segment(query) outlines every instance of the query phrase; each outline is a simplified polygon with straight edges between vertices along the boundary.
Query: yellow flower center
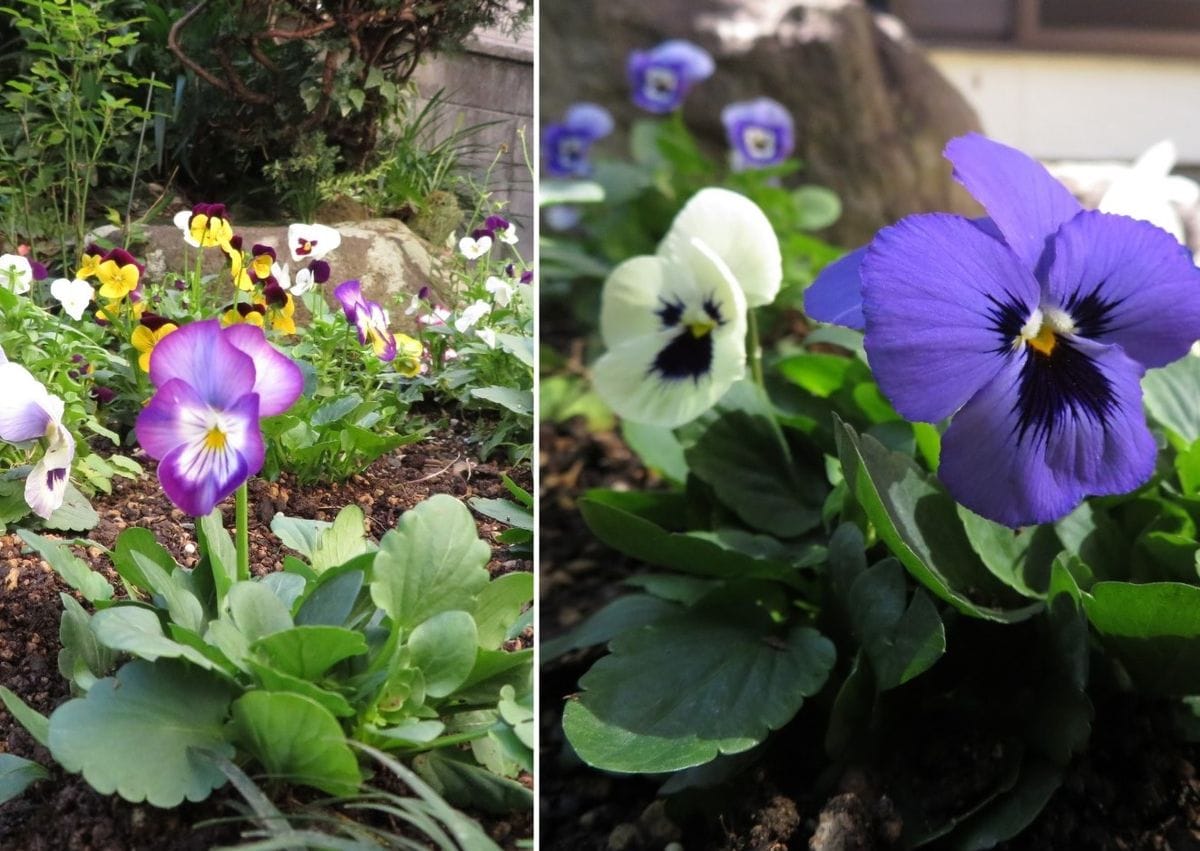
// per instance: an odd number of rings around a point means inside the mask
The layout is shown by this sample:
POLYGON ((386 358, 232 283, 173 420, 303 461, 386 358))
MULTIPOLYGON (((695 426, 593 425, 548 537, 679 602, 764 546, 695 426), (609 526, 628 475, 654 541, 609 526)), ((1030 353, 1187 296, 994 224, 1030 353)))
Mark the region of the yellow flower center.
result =
POLYGON ((1052 327, 1048 324, 1044 324, 1035 337, 1030 338, 1026 338, 1029 345, 1042 354, 1048 356, 1052 353, 1057 343, 1057 336, 1052 327))
POLYGON ((227 437, 217 426, 213 426, 208 431, 205 437, 204 444, 206 449, 214 451, 221 451, 225 449, 227 442, 227 437))
POLYGON ((1015 346, 1023 341, 1043 356, 1050 356, 1059 342, 1059 335, 1073 333, 1075 328, 1074 320, 1066 312, 1054 307, 1042 307, 1034 310, 1026 324, 1021 328, 1019 336, 1014 342, 1015 346))
POLYGON ((689 323, 688 327, 694 338, 699 339, 710 333, 716 327, 716 323, 709 321, 695 322, 689 323))

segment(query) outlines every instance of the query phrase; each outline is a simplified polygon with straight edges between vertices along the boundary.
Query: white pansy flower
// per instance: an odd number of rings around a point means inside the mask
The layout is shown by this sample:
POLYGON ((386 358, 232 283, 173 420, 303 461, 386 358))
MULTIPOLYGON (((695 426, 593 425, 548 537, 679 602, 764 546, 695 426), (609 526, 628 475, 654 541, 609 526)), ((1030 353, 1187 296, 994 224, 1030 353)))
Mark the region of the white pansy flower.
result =
POLYGON ((764 213, 750 200, 723 189, 705 189, 692 198, 678 215, 654 256, 635 257, 617 266, 605 282, 602 297, 601 334, 608 351, 594 364, 593 379, 597 392, 617 414, 632 421, 668 427, 682 425, 709 409, 745 373, 747 305, 768 304, 777 294, 783 274, 779 243, 764 213))
POLYGON ((475 260, 487 254, 490 250, 492 246, 492 238, 485 234, 477 239, 467 236, 459 240, 459 249, 463 256, 470 260, 475 260))
POLYGON ((26 257, 15 254, 0 255, 0 288, 8 289, 19 295, 27 293, 31 290, 33 278, 33 271, 31 263, 26 257))
POLYGON ((1200 185, 1188 178, 1170 174, 1176 163, 1177 153, 1174 143, 1169 138, 1152 146, 1140 155, 1131 166, 1116 177, 1105 192, 1098 205, 1099 211, 1123 215, 1148 222, 1170 233, 1182 244, 1186 244, 1184 226, 1178 209, 1194 207, 1200 199, 1200 185))
POLYGON ((490 276, 485 283, 485 290, 492 295, 494 301, 497 306, 504 307, 510 303, 514 292, 512 285, 500 278, 495 276, 490 276))
POLYGON ((497 232, 497 237, 500 241, 510 245, 516 245, 519 241, 516 225, 510 222, 507 227, 497 232))
POLYGON ((287 234, 288 247, 293 262, 298 262, 322 259, 339 246, 341 242, 341 235, 336 229, 320 224, 293 223, 289 226, 287 234))
POLYGON ((491 311, 491 306, 488 302, 481 300, 477 300, 470 305, 466 307, 455 321, 454 326, 459 333, 464 333, 470 328, 474 326, 480 319, 491 311))
POLYGON ((76 321, 81 320, 84 312, 93 300, 95 292, 93 287, 86 281, 79 279, 70 280, 65 278, 59 278, 51 283, 51 295, 60 302, 64 311, 76 321))

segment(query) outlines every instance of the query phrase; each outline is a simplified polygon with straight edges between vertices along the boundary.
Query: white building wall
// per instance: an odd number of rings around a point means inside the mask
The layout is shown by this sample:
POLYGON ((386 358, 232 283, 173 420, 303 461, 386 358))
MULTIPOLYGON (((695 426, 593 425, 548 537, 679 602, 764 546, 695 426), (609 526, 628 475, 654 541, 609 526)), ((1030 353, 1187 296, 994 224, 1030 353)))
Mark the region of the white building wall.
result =
POLYGON ((1200 165, 1200 60, 949 48, 930 48, 931 61, 968 97, 989 135, 1044 160, 1129 160, 1154 143, 1169 136, 1176 142, 1180 164, 1200 165))

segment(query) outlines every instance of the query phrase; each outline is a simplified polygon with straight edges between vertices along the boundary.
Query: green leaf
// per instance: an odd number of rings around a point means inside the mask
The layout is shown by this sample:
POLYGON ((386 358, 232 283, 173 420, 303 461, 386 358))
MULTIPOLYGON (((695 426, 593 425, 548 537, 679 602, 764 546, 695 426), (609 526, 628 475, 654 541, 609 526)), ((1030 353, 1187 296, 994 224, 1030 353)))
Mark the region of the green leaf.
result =
POLYGON ((602 607, 569 632, 549 640, 539 641, 540 658, 543 663, 554 659, 569 651, 606 643, 618 635, 636 630, 680 611, 679 606, 655 596, 644 594, 632 594, 619 597, 602 607))
POLYGON ((6 687, 0 685, 0 699, 11 714, 40 745, 48 748, 49 740, 49 721, 46 717, 29 706, 18 696, 6 687))
POLYGON ((837 221, 842 212, 841 202, 837 194, 824 187, 813 185, 803 185, 792 191, 795 216, 795 224, 799 229, 812 231, 824 229, 837 221))
POLYGON ((112 555, 113 566, 124 580, 138 589, 148 593, 152 591, 151 585, 133 558, 135 552, 140 553, 158 565, 165 571, 170 572, 178 566, 170 553, 158 543, 153 533, 148 529, 140 527, 128 527, 119 534, 116 540, 112 555))
POLYGON ((343 507, 331 526, 319 532, 316 543, 311 555, 311 566, 318 574, 330 568, 339 566, 368 551, 369 547, 365 537, 364 516, 359 506, 353 504, 343 507))
POLYGON ((313 520, 302 518, 289 517, 277 512, 271 522, 271 530, 281 541, 284 545, 299 552, 307 558, 311 559, 317 544, 319 533, 333 524, 326 521, 313 520))
POLYGON ((237 553, 234 544, 224 526, 220 509, 215 508, 206 516, 198 519, 197 528, 199 542, 202 555, 207 558, 217 596, 218 609, 232 586, 238 579, 237 553))
POLYGON ((1200 439, 1200 408, 1195 404, 1200 395, 1200 357, 1188 355, 1164 367, 1148 370, 1141 381, 1145 405, 1152 419, 1169 429, 1190 445, 1200 439))
POLYGON ((846 483, 890 550, 922 585, 964 613, 979 618, 1009 623, 1029 618, 1043 608, 1040 602, 1029 604, 993 577, 972 549, 953 502, 943 489, 926 478, 910 457, 890 452, 870 436, 860 436, 835 416, 834 428, 846 483))
POLYGON ((604 188, 597 182, 574 180, 570 181, 545 179, 540 182, 538 197, 539 205, 543 207, 566 204, 603 203, 605 196, 604 188))
POLYGON ((36 762, 7 753, 0 753, 0 805, 22 794, 29 785, 41 779, 46 779, 50 777, 49 771, 36 762))
POLYGON ((98 641, 109 649, 128 653, 151 662, 161 658, 185 660, 209 671, 220 671, 221 667, 193 647, 175 641, 164 634, 161 622, 156 612, 138 605, 117 605, 96 613, 93 617, 92 629, 98 641))
POLYGON ((33 548, 68 585, 81 593, 91 603, 111 600, 113 593, 113 589, 102 575, 92 570, 88 564, 73 554, 64 545, 21 528, 17 533, 24 542, 33 548))
POLYGON ((363 633, 337 626, 308 625, 295 627, 274 632, 259 639, 251 644, 251 649, 260 654, 270 666, 284 673, 304 680, 313 681, 319 678, 332 666, 345 659, 366 653, 368 648, 363 633))
POLYGON ((895 559, 887 559, 862 572, 854 582, 849 593, 849 609, 855 630, 875 672, 876 688, 881 692, 903 684, 931 667, 946 650, 945 631, 937 609, 923 589, 917 588, 909 603, 905 571, 895 559))
POLYGON ((80 773, 99 794, 118 793, 127 800, 167 808, 178 806, 184 800, 202 801, 226 781, 221 773, 189 757, 189 748, 206 748, 229 758, 235 750, 225 738, 224 725, 234 690, 221 679, 173 661, 146 662, 138 659, 122 667, 115 676, 99 680, 82 699, 74 699, 60 706, 50 717, 49 746, 54 757, 68 771, 80 773))
POLYGON ((806 475, 793 460, 777 426, 770 419, 735 410, 726 412, 708 427, 698 441, 684 453, 688 467, 697 477, 711 486, 719 500, 749 526, 779 537, 795 537, 813 529, 820 523, 820 509, 825 495, 824 476, 806 475))
POLYGON ((282 630, 290 629, 294 626, 288 607, 268 588, 255 581, 243 581, 235 584, 230 590, 227 601, 232 621, 249 642, 282 630))
POLYGON ((366 574, 362 568, 352 568, 343 570, 331 569, 323 573, 301 605, 295 616, 296 625, 322 625, 343 626, 347 624, 364 583, 366 574))
POLYGON ((528 811, 533 805, 532 792, 523 785, 496 775, 469 761, 469 757, 456 753, 436 751, 413 758, 413 768, 433 789, 452 805, 468 807, 492 814, 502 814, 515 811, 528 811))
POLYGON ((363 400, 357 393, 338 397, 316 409, 308 420, 311 425, 317 427, 324 426, 339 421, 351 413, 362 404, 363 400))
POLYGON ((527 530, 533 530, 533 513, 527 509, 507 499, 497 499, 473 497, 468 501, 472 509, 485 516, 510 526, 527 530))
POLYGON ((534 583, 532 572, 515 571, 495 578, 481 589, 472 612, 477 629, 479 646, 489 649, 497 649, 505 640, 510 628, 520 615, 525 605, 533 601, 534 583))
POLYGON ((1000 525, 978 515, 959 504, 957 511, 971 546, 991 573, 1003 583, 1024 596, 1034 598, 1044 597, 1049 586, 1051 566, 1055 557, 1062 548, 1052 525, 1043 525, 1015 530, 1000 525))
POLYGON ((264 689, 274 692, 292 692, 309 698, 320 704, 336 717, 353 717, 357 712, 342 694, 272 668, 253 659, 246 659, 246 670, 255 676, 264 689))
POLYGON ((700 576, 731 578, 773 578, 786 580, 796 575, 796 565, 770 557, 759 558, 724 545, 716 537, 667 531, 656 523, 627 509, 638 507, 636 495, 631 500, 616 492, 592 491, 579 504, 580 511, 590 530, 604 543, 636 559, 700 576))
POLYGON ((638 423, 626 420, 621 423, 621 432, 625 441, 641 459, 646 466, 657 471, 668 480, 681 484, 685 483, 688 472, 688 465, 683 447, 672 429, 664 427, 638 423))
POLYGON ((1143 689, 1157 694, 1184 695, 1200 693, 1200 587, 1188 584, 1169 582, 1137 584, 1122 582, 1099 582, 1083 595, 1083 604, 1089 620, 1108 648, 1121 662, 1130 675, 1143 689))
POLYGON ((580 681, 582 695, 567 704, 562 725, 573 747, 585 762, 601 769, 625 772, 673 771, 708 762, 718 756, 747 750, 794 717, 806 699, 820 691, 833 665, 835 653, 832 643, 809 627, 795 626, 783 631, 750 599, 741 599, 724 588, 695 607, 612 639, 609 656, 600 659, 580 681))
POLYGON ((983 851, 1015 837, 1033 822, 1062 783, 1063 769, 1045 760, 1027 760, 1023 766, 1015 787, 1005 792, 978 813, 958 826, 948 839, 945 847, 959 851, 983 851))
POLYGON ((374 562, 374 577, 370 587, 373 601, 401 628, 410 628, 442 611, 471 610, 476 596, 489 581, 486 566, 491 554, 490 547, 479 539, 471 514, 462 502, 440 493, 422 502, 402 515, 395 528, 384 536, 374 562))
POLYGON ((520 415, 531 416, 533 412, 533 395, 531 390, 523 390, 500 386, 489 386, 480 388, 473 388, 469 391, 472 397, 492 402, 520 415))
POLYGON ((297 694, 256 690, 244 695, 233 703, 233 726, 239 743, 258 760, 271 777, 315 787, 331 795, 351 795, 357 792, 362 780, 355 755, 347 745, 338 721, 330 712, 314 700, 297 694))
POLYGON ((151 559, 136 551, 132 553, 134 561, 154 592, 162 598, 166 605, 171 621, 195 632, 202 632, 206 620, 202 605, 195 595, 186 589, 175 574, 169 574, 151 559))
POLYGON ((98 640, 91 626, 91 616, 72 596, 60 592, 60 599, 63 605, 59 634, 62 647, 58 656, 58 668, 61 675, 83 691, 87 691, 97 679, 108 674, 115 665, 117 654, 102 645, 98 640))
POLYGON ((474 667, 478 637, 475 623, 470 614, 463 611, 448 611, 437 614, 418 625, 412 630, 407 643, 410 654, 410 664, 421 671, 425 681, 426 692, 431 698, 447 697, 466 681, 474 667))
POLYGON ((44 523, 47 528, 62 531, 84 532, 94 528, 99 521, 99 516, 86 498, 76 487, 73 483, 68 482, 63 503, 44 523))

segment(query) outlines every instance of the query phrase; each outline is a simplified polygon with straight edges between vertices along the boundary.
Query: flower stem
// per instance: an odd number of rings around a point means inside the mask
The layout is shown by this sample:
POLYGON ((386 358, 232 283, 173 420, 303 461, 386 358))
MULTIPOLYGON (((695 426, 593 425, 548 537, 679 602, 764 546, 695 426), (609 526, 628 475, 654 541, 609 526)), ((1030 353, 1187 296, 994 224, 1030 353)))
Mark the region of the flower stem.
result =
POLYGON ((762 360, 762 355, 756 311, 750 308, 747 312, 747 353, 754 382, 761 388, 765 388, 762 360))
POLYGON ((236 536, 237 570, 238 581, 250 580, 249 559, 248 501, 248 482, 243 482, 236 491, 236 536))

